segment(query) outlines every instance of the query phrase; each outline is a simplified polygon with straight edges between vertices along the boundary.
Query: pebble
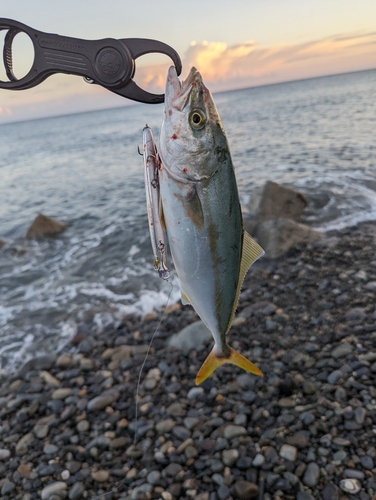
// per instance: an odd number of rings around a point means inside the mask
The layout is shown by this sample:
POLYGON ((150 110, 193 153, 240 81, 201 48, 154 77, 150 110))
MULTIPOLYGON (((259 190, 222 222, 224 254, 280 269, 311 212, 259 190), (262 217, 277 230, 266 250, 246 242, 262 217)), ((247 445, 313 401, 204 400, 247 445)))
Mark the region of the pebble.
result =
POLYGON ((332 351, 332 357, 336 359, 346 356, 351 353, 352 353, 353 349, 353 347, 351 344, 343 343, 342 343, 332 351))
POLYGON ((235 482, 233 488, 235 496, 240 499, 245 499, 257 497, 259 494, 259 489, 257 485, 251 482, 242 480, 238 480, 240 481, 235 482))
POLYGON ((100 483, 108 481, 109 477, 109 472, 106 470, 96 470, 98 471, 93 471, 91 474, 91 476, 94 480, 95 481, 100 483))
POLYGON ((41 492, 41 499, 44 500, 51 500, 51 497, 56 496, 62 499, 66 497, 67 484, 65 482, 59 481, 50 484, 44 487, 41 492))
POLYGON ((225 465, 231 467, 234 465, 237 460, 239 456, 239 454, 238 450, 234 449, 229 449, 231 450, 224 450, 222 453, 222 460, 225 465))
POLYGON ((240 436, 244 436, 247 435, 247 430, 242 426, 238 426, 230 424, 229 425, 225 427, 223 434, 225 438, 230 440, 240 436))
POLYGON ((96 397, 89 401, 87 405, 87 409, 90 411, 96 411, 105 409, 106 407, 111 405, 114 401, 114 397, 111 395, 102 395, 96 397))
POLYGON ((342 491, 346 493, 356 494, 357 493, 361 490, 361 485, 358 479, 344 479, 340 481, 339 485, 342 491))
POLYGON ((7 495, 11 493, 15 490, 16 486, 12 481, 8 481, 4 483, 1 489, 1 494, 3 495, 7 495))
POLYGON ((81 482, 75 482, 70 489, 69 492, 68 496, 69 500, 77 500, 81 499, 85 490, 85 487, 83 483, 81 482))
POLYGON ((6 449, 0 449, 0 460, 7 460, 9 458, 11 454, 10 450, 6 449))
POLYGON ((295 447, 288 444, 283 444, 280 450, 280 456, 290 461, 294 462, 297 458, 298 449, 295 447))
POLYGON ((52 399, 55 400, 63 400, 70 396, 72 392, 72 389, 70 388, 61 388, 54 390, 52 393, 52 399))
POLYGON ((303 482, 306 486, 311 487, 315 487, 318 483, 320 476, 320 470, 318 464, 314 462, 310 462, 307 466, 306 470, 303 477, 303 482))
POLYGON ((43 449, 43 452, 47 454, 51 454, 52 455, 57 453, 58 449, 59 448, 55 445, 51 444, 46 444, 43 449))
POLYGON ((150 484, 155 485, 156 485, 159 483, 161 476, 160 472, 158 471, 151 471, 147 476, 147 480, 150 484))
POLYGON ((204 389, 200 387, 193 387, 188 391, 187 398, 190 399, 194 399, 203 394, 204 394, 204 389))

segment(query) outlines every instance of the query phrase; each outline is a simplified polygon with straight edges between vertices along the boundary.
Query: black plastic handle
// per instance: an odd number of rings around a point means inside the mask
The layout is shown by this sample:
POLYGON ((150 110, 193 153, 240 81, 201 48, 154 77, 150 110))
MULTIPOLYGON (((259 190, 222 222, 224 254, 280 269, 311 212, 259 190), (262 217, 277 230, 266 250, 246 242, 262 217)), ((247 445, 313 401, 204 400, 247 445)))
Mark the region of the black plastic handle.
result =
POLYGON ((163 102, 164 95, 152 94, 138 87, 132 79, 135 72, 135 59, 145 54, 155 52, 163 53, 171 57, 177 69, 177 74, 181 73, 181 62, 179 56, 174 49, 162 42, 146 39, 124 39, 120 40, 109 38, 98 40, 86 40, 41 32, 15 20, 0 18, 0 31, 8 30, 4 40, 3 59, 7 77, 10 81, 0 81, 0 88, 14 90, 22 90, 31 88, 41 83, 49 76, 56 73, 62 73, 82 76, 90 83, 96 83, 118 94, 140 102, 151 103, 163 102), (31 69, 24 77, 17 79, 13 71, 12 43, 17 33, 26 33, 32 41, 34 49, 34 59, 31 69))

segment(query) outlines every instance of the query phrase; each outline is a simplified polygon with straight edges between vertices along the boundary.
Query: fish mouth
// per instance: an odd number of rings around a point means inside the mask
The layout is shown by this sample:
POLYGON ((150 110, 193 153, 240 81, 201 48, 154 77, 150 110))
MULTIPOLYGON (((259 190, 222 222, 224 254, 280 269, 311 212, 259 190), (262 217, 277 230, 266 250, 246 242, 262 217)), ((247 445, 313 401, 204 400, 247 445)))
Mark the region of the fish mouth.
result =
POLYGON ((193 87, 198 84, 202 83, 202 77, 198 70, 194 67, 192 67, 186 79, 181 82, 178 77, 175 66, 171 66, 169 69, 167 78, 165 95, 166 109, 173 107, 179 111, 182 111, 188 100, 193 87))

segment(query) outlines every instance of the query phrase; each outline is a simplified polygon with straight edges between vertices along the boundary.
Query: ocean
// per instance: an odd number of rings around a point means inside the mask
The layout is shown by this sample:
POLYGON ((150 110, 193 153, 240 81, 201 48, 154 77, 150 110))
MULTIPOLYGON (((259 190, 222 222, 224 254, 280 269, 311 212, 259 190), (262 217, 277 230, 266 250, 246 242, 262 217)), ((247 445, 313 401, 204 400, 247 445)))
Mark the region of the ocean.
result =
MULTIPOLYGON (((159 279, 153 268, 147 221, 143 173, 143 160, 136 147, 142 146, 142 128, 148 123, 157 137, 164 107, 139 104, 122 108, 0 125, 0 239, 6 242, 0 250, 0 374, 12 372, 29 358, 45 353, 58 352, 78 331, 93 327, 99 329, 118 322, 129 313, 142 315, 164 306, 171 286, 159 279), (26 231, 39 212, 68 223, 68 229, 57 237, 40 241, 25 240, 26 231)), ((376 70, 366 71, 219 93, 214 95, 228 138, 236 173, 241 201, 245 209, 254 189, 271 180, 299 189, 307 196, 308 204, 303 222, 322 231, 338 229, 368 220, 376 220, 376 70)), ((173 277, 172 303, 180 297, 177 279, 173 277)))

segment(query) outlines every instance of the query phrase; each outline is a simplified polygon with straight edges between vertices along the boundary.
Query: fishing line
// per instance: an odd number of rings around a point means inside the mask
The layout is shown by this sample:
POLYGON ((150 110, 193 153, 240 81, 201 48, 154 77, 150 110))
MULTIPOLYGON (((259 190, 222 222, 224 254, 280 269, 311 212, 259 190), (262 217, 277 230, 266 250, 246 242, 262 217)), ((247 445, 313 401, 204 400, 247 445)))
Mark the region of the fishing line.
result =
MULTIPOLYGON (((149 345, 140 369, 137 383, 135 399, 135 431, 133 443, 133 447, 131 461, 128 472, 132 469, 132 467, 135 463, 135 457, 134 453, 137 441, 138 421, 138 401, 139 393, 141 382, 142 373, 155 337, 166 315, 166 309, 169 303, 170 298, 173 290, 173 286, 169 278, 165 279, 170 285, 170 289, 167 298, 166 303, 163 309, 163 312, 150 340, 149 345)), ((125 480, 124 478, 118 486, 114 487, 110 492, 117 492, 120 487, 124 484, 125 480)), ((93 498, 93 500, 100 499, 105 497, 107 493, 105 493, 93 498)))

